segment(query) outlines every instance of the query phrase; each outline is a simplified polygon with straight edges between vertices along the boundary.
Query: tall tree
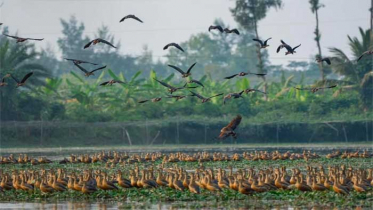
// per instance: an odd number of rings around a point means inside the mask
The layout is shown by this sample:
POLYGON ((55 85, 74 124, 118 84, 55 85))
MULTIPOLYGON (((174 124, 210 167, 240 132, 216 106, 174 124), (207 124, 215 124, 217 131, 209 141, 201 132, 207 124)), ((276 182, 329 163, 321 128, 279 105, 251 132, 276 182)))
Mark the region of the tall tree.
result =
POLYGON ((334 55, 332 67, 333 71, 345 77, 343 79, 350 81, 353 85, 348 87, 353 88, 359 90, 362 102, 363 102, 364 110, 370 110, 373 106, 373 73, 372 68, 373 62, 370 56, 365 56, 358 62, 355 61, 361 54, 370 49, 373 45, 369 29, 364 31, 361 27, 359 29, 361 37, 361 41, 357 38, 348 36, 349 44, 354 59, 352 60, 347 56, 345 52, 338 48, 330 48, 330 50, 334 55))
MULTIPOLYGON (((258 22, 266 17, 267 11, 271 8, 279 8, 283 5, 281 0, 265 0, 267 1, 259 0, 236 0, 236 6, 230 10, 235 19, 241 26, 243 28, 255 32, 256 37, 259 38, 258 26, 258 22)), ((259 73, 264 73, 266 72, 263 61, 262 54, 260 46, 258 46, 257 49, 258 64, 257 65, 259 73)), ((264 84, 264 92, 267 88, 265 77, 262 77, 264 84)), ((267 96, 265 96, 265 97, 267 101, 267 96)))
MULTIPOLYGON (((316 27, 314 32, 315 36, 315 40, 317 44, 318 50, 318 55, 315 56, 322 59, 322 53, 320 41, 321 37, 321 34, 319 30, 319 21, 318 10, 324 6, 322 3, 321 5, 319 0, 309 0, 309 2, 311 6, 311 12, 315 14, 316 22, 316 27)), ((319 67, 321 75, 321 80, 324 81, 325 79, 325 74, 322 62, 319 62, 319 67)))

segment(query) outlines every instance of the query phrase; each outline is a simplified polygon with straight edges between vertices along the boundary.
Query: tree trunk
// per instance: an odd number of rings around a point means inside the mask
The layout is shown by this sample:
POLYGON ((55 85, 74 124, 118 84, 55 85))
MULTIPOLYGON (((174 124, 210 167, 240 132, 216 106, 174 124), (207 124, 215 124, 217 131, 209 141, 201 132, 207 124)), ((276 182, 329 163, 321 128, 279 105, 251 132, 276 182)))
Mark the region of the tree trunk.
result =
MULTIPOLYGON (((264 71, 264 67, 262 59, 261 48, 258 44, 257 46, 257 50, 258 64, 258 73, 265 73, 264 71)), ((257 26, 257 22, 255 17, 254 23, 254 27, 257 40, 258 38, 259 40, 259 36, 257 26)), ((265 76, 263 76, 261 77, 264 83, 263 90, 263 92, 267 93, 267 85, 265 76)), ((267 102, 268 98, 267 94, 264 94, 264 98, 267 102)))
MULTIPOLYGON (((318 10, 315 10, 316 20, 316 30, 315 32, 317 45, 318 49, 318 53, 320 57, 321 58, 322 58, 322 54, 320 42, 319 24, 318 14, 318 10)), ((323 81, 325 80, 325 76, 322 62, 319 62, 319 67, 321 75, 322 82, 323 81)))
POLYGON ((373 0, 371 0, 371 4, 370 13, 371 13, 370 24, 371 36, 373 36, 372 33, 373 35, 373 0))

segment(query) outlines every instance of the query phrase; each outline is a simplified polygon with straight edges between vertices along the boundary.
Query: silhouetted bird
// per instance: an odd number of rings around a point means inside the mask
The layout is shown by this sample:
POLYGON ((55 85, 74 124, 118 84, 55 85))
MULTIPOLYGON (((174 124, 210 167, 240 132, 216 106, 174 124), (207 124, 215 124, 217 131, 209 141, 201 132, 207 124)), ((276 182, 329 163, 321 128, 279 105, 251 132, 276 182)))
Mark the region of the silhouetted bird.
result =
POLYGON ((116 48, 114 45, 107 41, 100 38, 96 38, 98 39, 95 39, 91 41, 84 46, 84 50, 85 49, 91 46, 92 44, 95 45, 99 43, 107 44, 108 45, 114 48, 116 48))
POLYGON ((167 65, 170 67, 176 70, 180 73, 181 73, 183 78, 185 78, 191 75, 191 73, 190 73, 192 69, 196 64, 195 62, 194 64, 193 64, 188 68, 187 72, 185 72, 178 67, 171 65, 167 65))
POLYGON ((13 79, 17 84, 16 86, 17 88, 21 86, 24 86, 29 77, 31 77, 33 74, 33 72, 29 72, 31 73, 26 74, 21 81, 20 81, 12 75, 11 76, 13 79))
POLYGON ((64 58, 66 60, 71 61, 75 64, 84 64, 85 63, 94 65, 98 65, 99 64, 89 62, 87 61, 80 60, 76 59, 64 58))
POLYGON ((105 86, 110 85, 110 86, 116 83, 119 83, 124 84, 124 82, 123 81, 115 80, 110 80, 105 82, 104 82, 99 85, 101 86, 105 86))
POLYGON ((149 99, 140 101, 137 103, 144 103, 149 101, 154 102, 158 102, 162 100, 162 98, 160 97, 156 97, 158 98, 149 99))
POLYGON ((194 92, 190 91, 192 94, 191 96, 195 96, 202 100, 202 104, 203 103, 210 101, 212 98, 223 95, 223 93, 218 94, 210 97, 206 98, 194 92))
POLYGON ((336 87, 338 85, 334 85, 326 87, 321 87, 307 88, 300 88, 294 87, 298 90, 309 90, 313 93, 314 93, 321 89, 331 89, 336 87))
POLYGON ((5 34, 2 35, 15 39, 16 39, 16 43, 24 42, 28 40, 39 41, 45 40, 43 39, 45 38, 40 39, 30 38, 25 38, 14 36, 9 35, 5 34))
POLYGON ((76 66, 82 71, 84 72, 86 77, 88 77, 95 74, 94 73, 94 72, 100 70, 104 69, 105 67, 106 69, 106 66, 100 67, 96 69, 89 71, 85 69, 81 66, 77 64, 73 64, 76 66))
POLYGON ((267 75, 263 73, 258 73, 244 72, 240 72, 240 73, 232 75, 232 76, 225 77, 225 79, 231 79, 237 76, 245 76, 250 74, 259 76, 263 76, 267 75))
POLYGON ((170 43, 168 44, 162 49, 165 50, 167 49, 171 46, 175 47, 183 52, 185 52, 181 47, 181 46, 175 43, 170 43))
POLYGON ((233 29, 231 30, 227 28, 225 28, 224 31, 226 33, 234 33, 238 35, 240 34, 238 30, 237 29, 233 29))
POLYGON ((254 38, 253 40, 258 42, 260 44, 261 48, 265 48, 270 46, 267 44, 268 40, 272 39, 273 38, 269 38, 263 42, 262 40, 254 38))
POLYGON ((328 65, 331 65, 331 62, 329 58, 322 58, 318 57, 317 59, 316 57, 316 61, 319 63, 321 63, 325 61, 328 65))
POLYGON ((292 54, 296 53, 295 49, 296 49, 302 45, 300 44, 297 46, 293 48, 290 45, 286 44, 282 39, 281 42, 282 44, 278 47, 276 52, 278 53, 282 48, 286 48, 287 52, 286 51, 285 55, 292 54))
POLYGON ((244 89, 243 91, 236 93, 230 93, 225 96, 224 96, 223 100, 223 104, 225 104, 227 100, 230 100, 232 98, 236 99, 238 98, 242 98, 242 94, 244 93, 244 89))
POLYGON ((212 30, 217 30, 222 33, 223 32, 224 32, 223 28, 221 26, 217 25, 218 26, 210 26, 208 30, 209 30, 209 32, 212 30))
POLYGON ((365 51, 357 60, 358 62, 363 56, 368 55, 372 55, 373 54, 373 50, 367 50, 369 51, 365 51))
POLYGON ((133 19, 138 21, 142 23, 143 23, 143 21, 134 15, 128 15, 124 17, 119 21, 122 22, 127 19, 133 19))

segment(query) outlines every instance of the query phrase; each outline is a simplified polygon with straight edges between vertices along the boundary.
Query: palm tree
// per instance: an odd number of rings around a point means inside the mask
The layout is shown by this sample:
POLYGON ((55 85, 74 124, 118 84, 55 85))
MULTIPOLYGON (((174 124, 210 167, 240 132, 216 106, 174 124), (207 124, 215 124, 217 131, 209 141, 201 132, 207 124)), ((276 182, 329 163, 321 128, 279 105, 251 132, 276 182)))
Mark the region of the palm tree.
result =
POLYGON ((364 107, 365 110, 372 106, 372 89, 373 77, 372 66, 373 62, 371 57, 366 56, 358 62, 355 61, 360 55, 372 47, 373 42, 372 42, 370 34, 370 30, 365 30, 365 31, 361 28, 359 28, 361 39, 360 41, 357 37, 350 38, 352 37, 348 36, 349 44, 353 57, 352 61, 341 49, 335 48, 330 48, 330 50, 334 55, 332 67, 333 71, 344 77, 344 79, 352 83, 352 85, 347 88, 355 89, 359 90, 364 107))
MULTIPOLYGON (((27 82, 27 85, 22 88, 31 89, 36 86, 44 83, 46 77, 50 75, 48 70, 41 65, 36 62, 37 58, 39 54, 35 50, 34 45, 26 43, 17 44, 1 36, 0 41, 0 71, 2 76, 9 73, 13 75, 17 78, 22 78, 26 74, 32 71, 35 73, 27 82)), ((19 92, 15 89, 14 82, 9 78, 7 82, 9 85, 1 88, 0 97, 0 102, 1 120, 8 120, 13 119, 16 114, 16 106, 18 97, 17 96, 19 92)), ((3 33, 8 33, 8 29, 4 27, 3 33)))

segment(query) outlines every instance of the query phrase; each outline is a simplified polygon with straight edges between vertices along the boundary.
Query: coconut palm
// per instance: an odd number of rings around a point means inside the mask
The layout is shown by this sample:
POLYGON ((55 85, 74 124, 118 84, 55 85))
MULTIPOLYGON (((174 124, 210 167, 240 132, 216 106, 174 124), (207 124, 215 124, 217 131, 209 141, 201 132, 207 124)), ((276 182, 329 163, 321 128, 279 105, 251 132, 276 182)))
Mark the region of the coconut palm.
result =
POLYGON ((346 87, 352 89, 356 89, 360 91, 362 101, 364 105, 364 109, 367 110, 369 106, 372 106, 372 91, 373 75, 372 71, 373 57, 366 56, 358 62, 356 62, 357 58, 366 51, 371 49, 373 43, 370 34, 370 30, 365 30, 365 31, 361 28, 359 28, 361 39, 360 41, 357 37, 350 38, 352 37, 348 36, 350 49, 354 59, 350 59, 345 52, 338 48, 330 48, 330 51, 334 54, 332 67, 333 71, 344 77, 345 80, 352 82, 352 85, 346 87))
MULTIPOLYGON (((34 72, 33 77, 30 78, 27 85, 22 88, 28 89, 32 89, 36 86, 44 83, 46 77, 50 75, 49 71, 41 65, 37 63, 38 52, 36 52, 33 44, 26 43, 20 44, 16 44, 10 41, 3 37, 0 37, 0 71, 2 75, 10 73, 17 78, 21 78, 25 75, 30 72, 34 72)), ((1 107, 0 109, 3 114, 1 115, 1 119, 6 120, 11 120, 16 113, 15 109, 17 100, 19 99, 18 95, 21 90, 22 89, 16 90, 14 81, 9 81, 8 86, 2 87, 0 94, 1 103, 1 107)), ((3 33, 7 33, 8 29, 4 27, 3 33)))

